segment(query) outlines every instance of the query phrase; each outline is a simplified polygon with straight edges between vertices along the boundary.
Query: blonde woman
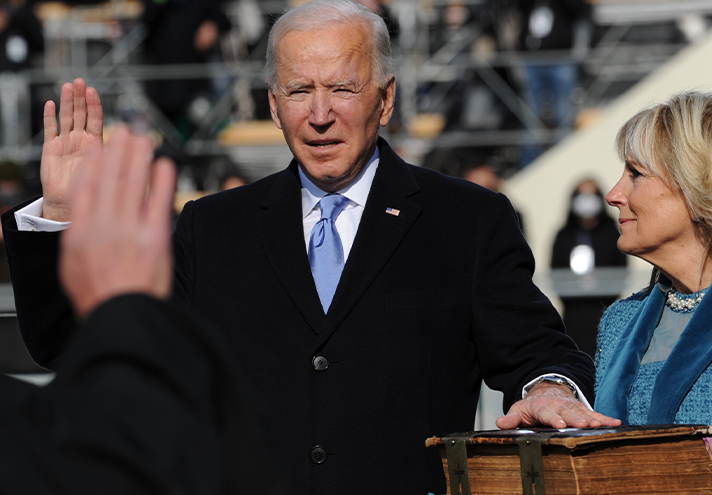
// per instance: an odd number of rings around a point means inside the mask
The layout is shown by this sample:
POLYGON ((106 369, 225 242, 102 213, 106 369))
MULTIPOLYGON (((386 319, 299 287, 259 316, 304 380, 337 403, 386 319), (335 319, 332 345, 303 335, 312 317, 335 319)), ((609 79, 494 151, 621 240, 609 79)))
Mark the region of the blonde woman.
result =
POLYGON ((604 414, 619 418, 626 424, 712 423, 712 296, 705 296, 712 281, 710 254, 712 235, 712 94, 689 92, 672 97, 668 102, 639 112, 622 127, 617 138, 618 153, 625 162, 623 176, 606 197, 607 203, 619 209, 620 236, 617 244, 621 251, 648 261, 654 268, 652 281, 648 288, 612 305, 601 319, 596 360, 597 365, 595 409, 604 414))

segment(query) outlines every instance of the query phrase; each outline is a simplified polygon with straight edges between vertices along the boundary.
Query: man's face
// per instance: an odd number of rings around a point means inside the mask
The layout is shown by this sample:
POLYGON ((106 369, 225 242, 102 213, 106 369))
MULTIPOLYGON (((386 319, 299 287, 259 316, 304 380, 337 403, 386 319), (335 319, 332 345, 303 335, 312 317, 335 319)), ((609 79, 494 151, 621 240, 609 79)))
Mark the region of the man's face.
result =
POLYGON ((334 192, 350 184, 363 169, 375 151, 379 127, 387 125, 392 113, 395 94, 395 80, 392 76, 384 90, 372 74, 370 41, 366 30, 358 23, 313 31, 293 31, 286 34, 277 45, 277 81, 269 95, 271 114, 275 123, 283 132, 288 145, 305 173, 319 188, 328 192, 334 192))

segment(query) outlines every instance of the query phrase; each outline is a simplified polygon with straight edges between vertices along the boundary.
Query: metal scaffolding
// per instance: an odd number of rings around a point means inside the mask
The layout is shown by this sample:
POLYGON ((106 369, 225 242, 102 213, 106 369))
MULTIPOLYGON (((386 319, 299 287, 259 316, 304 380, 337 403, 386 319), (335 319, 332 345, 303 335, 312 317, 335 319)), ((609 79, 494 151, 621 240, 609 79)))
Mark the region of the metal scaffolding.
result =
MULTIPOLYGON (((42 134, 30 135, 30 88, 52 88, 56 95, 61 84, 81 75, 98 90, 105 105, 107 126, 119 121, 141 122, 155 129, 165 142, 188 157, 227 156, 253 166, 247 172, 254 179, 284 165, 290 154, 283 142, 248 145, 230 143, 218 138, 227 124, 252 120, 256 115, 254 93, 265 90, 262 60, 249 53, 237 19, 247 0, 226 2, 227 11, 236 26, 222 44, 232 54, 223 61, 208 64, 147 66, 141 63, 141 44, 146 35, 133 10, 121 7, 127 0, 114 0, 102 8, 114 12, 113 20, 90 14, 93 7, 73 7, 66 16, 44 20, 46 44, 43 67, 0 76, 0 116, 2 123, 0 158, 23 162, 40 158, 42 134), (145 81, 190 78, 222 80, 227 89, 209 99, 190 137, 186 141, 144 92, 145 81)), ((472 147, 517 147, 525 143, 553 144, 571 130, 567 128, 548 128, 525 103, 521 95, 522 65, 528 55, 508 49, 507 34, 494 33, 499 50, 482 51, 472 48, 508 20, 495 17, 506 12, 507 1, 472 0, 457 2, 473 14, 469 21, 438 35, 439 45, 432 43, 440 25, 439 17, 452 1, 393 0, 387 4, 400 29, 394 52, 398 89, 398 121, 385 130, 385 135, 395 144, 419 142, 414 148, 425 152, 433 148, 472 147), (445 115, 452 102, 453 87, 476 79, 478 92, 470 94, 474 101, 487 102, 508 115, 514 125, 504 126, 479 121, 470 129, 454 128, 435 129, 423 136, 412 131, 422 114, 445 115)), ((712 12, 712 1, 637 1, 593 3, 595 32, 589 51, 539 53, 537 57, 554 60, 565 57, 579 64, 583 75, 575 109, 599 108, 672 57, 693 37, 685 34, 685 22, 699 21, 707 28, 707 18, 712 12)), ((284 1, 252 1, 266 20, 283 11, 284 1)), ((407 157, 418 163, 418 155, 407 157)))

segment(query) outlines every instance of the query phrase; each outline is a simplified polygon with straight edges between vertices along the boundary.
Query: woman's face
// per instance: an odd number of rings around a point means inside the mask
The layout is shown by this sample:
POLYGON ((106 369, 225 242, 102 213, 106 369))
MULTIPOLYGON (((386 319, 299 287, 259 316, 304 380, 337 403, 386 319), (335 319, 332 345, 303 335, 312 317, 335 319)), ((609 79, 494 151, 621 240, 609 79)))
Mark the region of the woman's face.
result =
POLYGON ((619 209, 620 236, 617 245, 622 252, 639 257, 664 270, 667 263, 672 257, 684 255, 687 250, 698 244, 694 229, 694 222, 680 192, 672 190, 662 178, 652 175, 648 167, 630 159, 626 161, 622 177, 606 196, 607 203, 619 209))

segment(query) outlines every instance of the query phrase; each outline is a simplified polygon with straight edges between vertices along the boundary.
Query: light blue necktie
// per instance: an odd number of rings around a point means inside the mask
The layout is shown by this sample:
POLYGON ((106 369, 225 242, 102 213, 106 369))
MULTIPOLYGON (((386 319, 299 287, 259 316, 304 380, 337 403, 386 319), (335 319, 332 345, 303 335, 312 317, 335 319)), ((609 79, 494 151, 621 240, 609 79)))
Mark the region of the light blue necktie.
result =
POLYGON ((349 201, 345 196, 334 194, 323 197, 319 202, 321 213, 321 218, 315 225, 311 234, 308 255, 313 276, 323 309, 327 313, 335 293, 345 263, 342 243, 335 225, 335 221, 349 201))

